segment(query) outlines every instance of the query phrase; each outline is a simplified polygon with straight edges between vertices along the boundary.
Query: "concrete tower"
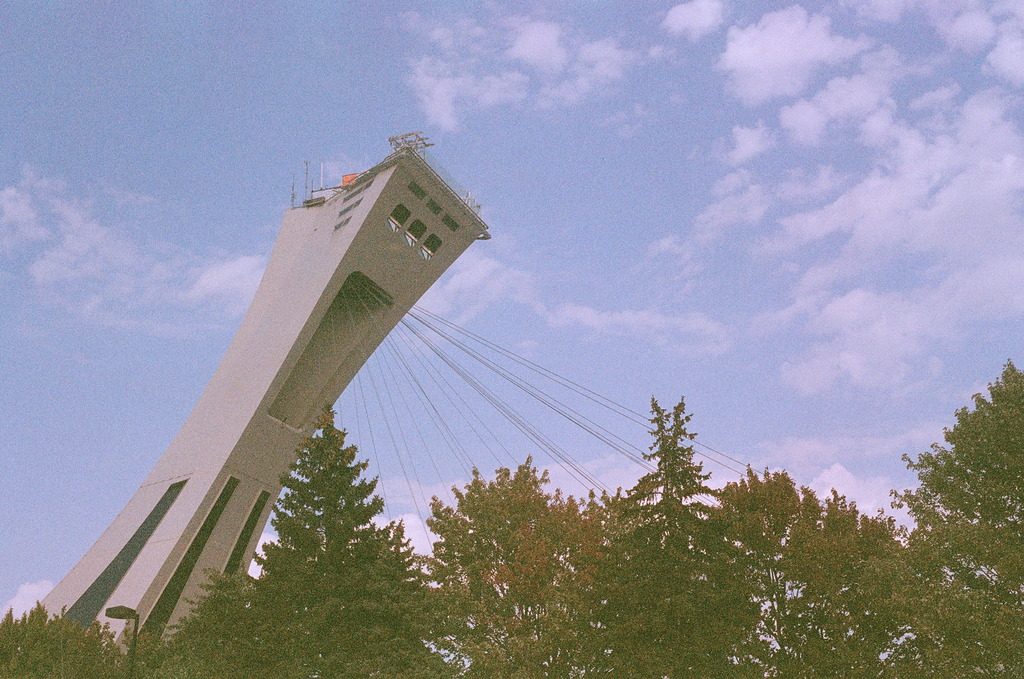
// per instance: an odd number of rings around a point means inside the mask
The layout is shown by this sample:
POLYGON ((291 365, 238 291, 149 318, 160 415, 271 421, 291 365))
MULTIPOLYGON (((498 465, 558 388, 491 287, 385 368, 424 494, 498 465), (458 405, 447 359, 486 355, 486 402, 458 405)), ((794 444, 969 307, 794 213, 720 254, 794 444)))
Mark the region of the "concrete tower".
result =
POLYGON ((295 449, 325 405, 333 404, 373 351, 427 289, 474 240, 488 238, 486 226, 477 214, 478 205, 423 158, 424 140, 415 134, 392 139, 393 154, 363 174, 347 177, 344 186, 317 192, 285 215, 261 283, 233 341, 190 415, 150 474, 105 532, 43 602, 50 612, 60 611, 85 625, 102 616, 106 606, 124 605, 138 610, 143 629, 161 633, 189 610, 187 600, 198 597, 206 568, 231 573, 247 567, 280 488, 279 478, 295 458, 295 449))

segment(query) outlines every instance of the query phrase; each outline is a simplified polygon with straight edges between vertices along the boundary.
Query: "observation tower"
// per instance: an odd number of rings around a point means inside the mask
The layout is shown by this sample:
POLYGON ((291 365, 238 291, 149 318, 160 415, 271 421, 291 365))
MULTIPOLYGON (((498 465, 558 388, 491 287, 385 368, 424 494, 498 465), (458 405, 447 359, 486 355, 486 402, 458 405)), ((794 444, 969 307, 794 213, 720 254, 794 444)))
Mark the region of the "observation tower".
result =
POLYGON ((490 238, 477 204, 425 152, 430 143, 417 132, 389 139, 394 152, 370 170, 346 177, 340 186, 312 191, 302 203, 286 212, 258 290, 221 362, 180 431, 120 514, 43 602, 48 609, 88 625, 112 605, 128 606, 138 612, 142 629, 161 634, 189 611, 188 600, 199 597, 207 568, 229 573, 247 568, 280 489, 279 477, 288 470, 301 439, 309 435, 322 408, 333 404, 370 355, 422 295, 473 241, 490 238))

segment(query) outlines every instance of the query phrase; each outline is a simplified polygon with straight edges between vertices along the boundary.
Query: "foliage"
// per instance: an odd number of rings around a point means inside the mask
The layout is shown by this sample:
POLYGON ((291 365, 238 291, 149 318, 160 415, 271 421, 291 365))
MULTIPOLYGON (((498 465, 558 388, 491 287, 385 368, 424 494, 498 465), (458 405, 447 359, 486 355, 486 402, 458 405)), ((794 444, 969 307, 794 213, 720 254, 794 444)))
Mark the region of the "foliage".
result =
POLYGON ((879 677, 886 671, 886 658, 906 628, 905 618, 892 602, 902 586, 902 548, 893 519, 860 514, 855 505, 833 491, 822 503, 810 489, 798 488, 786 472, 766 472, 760 476, 749 469, 745 478, 723 487, 712 520, 720 524, 729 541, 741 547, 744 577, 761 614, 742 645, 742 661, 758 670, 758 676, 785 677, 879 677))
POLYGON ((539 476, 530 459, 514 471, 498 469, 494 481, 484 481, 475 469, 473 479, 462 489, 454 488, 456 507, 448 507, 435 497, 429 527, 437 535, 429 570, 438 587, 434 599, 443 621, 438 645, 464 677, 581 677, 589 666, 584 651, 590 626, 595 561, 599 536, 594 504, 545 492, 547 472, 539 476))
POLYGON ((214 578, 206 596, 172 639, 176 660, 168 665, 168 676, 265 677, 435 677, 443 662, 428 646, 430 623, 426 607, 426 584, 399 523, 380 528, 371 522, 384 505, 374 493, 376 480, 362 477, 368 463, 355 461, 356 447, 344 445, 345 434, 333 426, 333 413, 327 411, 318 422, 318 433, 304 442, 289 475, 281 478, 285 490, 272 521, 280 541, 265 547, 262 578, 254 580, 244 575, 214 578))
POLYGON ((947 676, 973 676, 979 673, 1019 677, 1024 671, 1024 641, 1019 634, 1006 632, 1024 628, 1024 483, 1024 375, 1008 362, 1000 379, 989 386, 989 398, 975 394, 973 411, 963 407, 956 414, 957 423, 945 432, 946 447, 937 444, 914 460, 905 457, 909 468, 917 473, 920 485, 897 496, 917 523, 910 540, 909 559, 915 576, 913 588, 906 593, 917 613, 913 632, 899 651, 908 676, 912 668, 925 676, 931 667, 947 667, 947 676))
MULTIPOLYGON (((987 397, 975 396, 973 409, 961 408, 942 445, 907 461, 921 485, 895 496, 917 523, 908 533, 883 513, 868 517, 835 491, 823 499, 782 472, 753 472, 715 492, 696 457, 684 401, 668 411, 653 400, 648 471, 632 489, 583 501, 546 490, 549 479, 528 461, 513 470, 501 468, 489 482, 476 471, 464 487, 454 489, 454 507, 434 498, 429 526, 437 537, 431 558, 415 558, 400 524, 374 525, 383 503, 329 411, 320 418, 316 434, 302 444, 273 518, 280 542, 266 547, 261 579, 214 574, 205 594, 169 643, 142 635, 137 676, 163 679, 357 677, 426 679, 459 676, 467 679, 616 676, 681 679, 711 677, 948 677, 1024 675, 1024 554, 1024 376, 1009 362, 987 397)), ((9 612, 0 622, 0 678, 117 677, 128 663, 108 628, 48 617, 41 605, 17 619, 9 612)))
POLYGON ((0 621, 0 679, 49 679, 59 677, 69 679, 105 679, 118 675, 119 669, 123 664, 121 652, 108 628, 95 623, 86 628, 73 621, 60 617, 51 618, 41 603, 16 619, 10 609, 0 621))

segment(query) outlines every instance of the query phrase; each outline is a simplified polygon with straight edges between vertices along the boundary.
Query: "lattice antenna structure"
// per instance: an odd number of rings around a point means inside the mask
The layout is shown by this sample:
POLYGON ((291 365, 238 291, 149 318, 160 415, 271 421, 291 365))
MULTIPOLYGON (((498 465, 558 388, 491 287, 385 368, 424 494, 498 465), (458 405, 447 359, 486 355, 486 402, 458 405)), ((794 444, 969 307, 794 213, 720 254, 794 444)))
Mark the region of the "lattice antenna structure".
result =
POLYGON ((408 148, 416 152, 421 151, 426 148, 434 145, 427 137, 423 136, 422 131, 417 131, 391 137, 388 140, 393 150, 396 152, 403 148, 408 148))

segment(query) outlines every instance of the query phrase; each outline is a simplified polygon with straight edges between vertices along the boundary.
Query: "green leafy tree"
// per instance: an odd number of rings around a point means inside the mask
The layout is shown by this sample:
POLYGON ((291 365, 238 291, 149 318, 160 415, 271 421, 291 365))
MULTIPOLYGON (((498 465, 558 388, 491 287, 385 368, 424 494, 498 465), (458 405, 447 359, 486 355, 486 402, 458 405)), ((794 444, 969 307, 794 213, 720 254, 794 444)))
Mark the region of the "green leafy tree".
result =
POLYGON ((453 508, 434 498, 429 526, 437 536, 429 569, 437 585, 437 606, 443 618, 440 646, 463 676, 470 678, 537 677, 582 677, 590 665, 585 653, 592 618, 595 560, 600 539, 601 522, 594 516, 597 506, 544 490, 548 473, 538 474, 530 459, 514 471, 498 469, 494 481, 485 481, 475 469, 473 478, 463 489, 454 489, 456 503, 453 508))
POLYGON ((989 386, 989 396, 974 395, 974 409, 963 408, 956 412, 956 424, 945 432, 946 446, 937 444, 914 460, 906 457, 909 468, 917 473, 920 485, 897 496, 917 523, 910 540, 910 556, 915 576, 914 587, 907 592, 907 603, 917 613, 913 631, 897 651, 903 676, 926 676, 937 667, 943 667, 943 676, 1024 676, 1024 601, 1024 388, 1024 375, 1008 361, 999 380, 989 386))
POLYGON ((119 676, 125 664, 121 652, 108 628, 95 623, 87 627, 61 617, 50 617, 42 604, 37 604, 33 609, 16 618, 9 609, 0 621, 0 679, 48 679, 60 677, 70 679, 105 679, 119 676))
POLYGON ((654 467, 627 492, 607 499, 610 529, 607 546, 607 558, 602 561, 603 602, 599 615, 602 669, 617 676, 672 678, 737 676, 742 672, 734 653, 756 613, 740 575, 737 551, 707 518, 714 493, 706 484, 709 476, 694 459, 693 438, 687 426, 691 418, 682 399, 670 412, 652 400, 652 445, 646 458, 654 467))
POLYGON ((443 668, 442 658, 429 647, 430 625, 425 578, 398 523, 379 528, 371 520, 382 511, 383 501, 375 494, 376 480, 363 477, 368 463, 356 461, 356 447, 345 445, 345 433, 335 428, 330 410, 318 420, 318 432, 304 442, 289 475, 282 478, 285 492, 277 503, 273 522, 279 542, 265 546, 265 556, 257 558, 264 572, 256 581, 244 575, 215 578, 206 596, 172 639, 176 660, 168 664, 167 675, 233 677, 436 677, 443 668))
POLYGON ((787 472, 766 472, 762 476, 748 470, 746 477, 722 488, 712 519, 742 552, 743 576, 761 613, 743 641, 741 659, 764 677, 880 677, 887 671, 888 657, 907 628, 906 614, 894 602, 906 583, 902 547, 892 517, 862 515, 855 505, 833 491, 823 502, 808 488, 798 488, 787 472))

